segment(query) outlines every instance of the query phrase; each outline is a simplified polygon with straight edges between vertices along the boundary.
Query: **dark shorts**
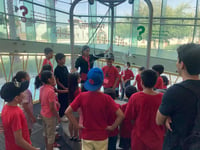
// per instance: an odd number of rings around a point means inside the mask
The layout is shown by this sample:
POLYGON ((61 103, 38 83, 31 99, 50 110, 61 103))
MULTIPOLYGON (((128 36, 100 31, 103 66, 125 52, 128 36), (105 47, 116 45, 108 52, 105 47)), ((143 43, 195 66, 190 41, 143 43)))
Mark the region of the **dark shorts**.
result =
POLYGON ((131 139, 129 138, 120 137, 120 140, 119 147, 124 149, 127 150, 131 147, 131 139))

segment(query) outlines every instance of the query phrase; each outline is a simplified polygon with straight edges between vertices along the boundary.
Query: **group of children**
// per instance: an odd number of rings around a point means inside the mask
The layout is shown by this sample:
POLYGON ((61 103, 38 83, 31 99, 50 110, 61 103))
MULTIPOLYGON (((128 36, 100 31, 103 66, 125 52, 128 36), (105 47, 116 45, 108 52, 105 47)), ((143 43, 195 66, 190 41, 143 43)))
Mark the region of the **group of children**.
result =
MULTIPOLYGON (((83 85, 86 91, 82 92, 78 85, 82 81, 78 73, 70 73, 65 65, 65 55, 59 52, 55 56, 57 66, 54 71, 50 60, 53 56, 53 50, 47 47, 45 50, 46 59, 44 60, 42 69, 35 81, 36 88, 40 88, 40 94, 39 98, 41 105, 41 114, 44 126, 44 131, 46 150, 53 150, 53 147, 60 147, 55 142, 56 137, 55 132, 57 123, 61 121, 65 121, 67 115, 69 122, 70 139, 76 141, 80 138, 82 143, 82 150, 91 150, 95 149, 100 150, 115 150, 118 137, 120 133, 120 142, 119 146, 125 150, 132 149, 139 150, 143 149, 156 150, 161 150, 161 146, 163 141, 164 132, 163 127, 155 125, 155 118, 156 112, 161 102, 162 94, 155 91, 155 89, 164 89, 163 80, 160 76, 164 70, 163 65, 154 65, 151 70, 147 70, 143 67, 139 69, 139 73, 136 77, 135 86, 137 83, 137 90, 134 86, 130 86, 130 81, 134 79, 134 75, 130 68, 130 63, 127 63, 128 66, 124 72, 120 74, 118 68, 113 66, 114 58, 113 53, 106 56, 107 65, 101 69, 97 68, 90 69, 87 75, 87 79, 83 85), (113 101, 117 98, 119 91, 119 85, 122 81, 123 80, 126 86, 123 86, 125 93, 130 102, 121 106, 113 101), (104 86, 104 94, 99 90, 104 86)), ((2 111, 2 121, 4 129, 6 148, 8 150, 20 150, 24 149, 33 150, 37 150, 31 144, 30 138, 32 126, 36 119, 33 114, 33 106, 31 93, 28 89, 30 78, 27 72, 21 71, 16 74, 12 82, 5 83, 1 90, 1 97, 7 102, 2 111), (23 111, 17 106, 19 103, 22 107, 23 111)))

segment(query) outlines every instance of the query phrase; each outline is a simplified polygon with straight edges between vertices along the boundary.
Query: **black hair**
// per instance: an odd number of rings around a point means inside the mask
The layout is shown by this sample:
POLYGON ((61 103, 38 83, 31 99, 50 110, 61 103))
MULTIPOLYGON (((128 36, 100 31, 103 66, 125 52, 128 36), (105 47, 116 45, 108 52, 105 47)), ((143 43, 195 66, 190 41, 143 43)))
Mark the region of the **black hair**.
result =
MULTIPOLYGON (((37 89, 42 86, 42 82, 40 78, 41 73, 40 75, 36 76, 34 84, 35 85, 35 89, 37 89)), ((42 65, 42 69, 41 72, 46 71, 51 71, 52 69, 51 65, 47 64, 43 66, 42 65)))
POLYGON ((66 57, 65 56, 63 53, 58 53, 55 55, 55 59, 58 64, 58 60, 60 60, 66 57))
POLYGON ((132 94, 136 93, 137 91, 136 87, 135 87, 131 85, 130 85, 126 87, 125 90, 125 94, 128 99, 130 98, 132 94))
POLYGON ((22 79, 25 79, 28 74, 28 73, 24 71, 21 71, 17 72, 15 76, 12 78, 12 82, 14 82, 16 80, 18 82, 22 82, 22 79))
POLYGON ((122 68, 118 65, 117 64, 116 68, 120 69, 122 68))
POLYGON ((131 67, 129 66, 131 66, 129 61, 128 63, 127 61, 127 66, 131 67))
POLYGON ((82 48, 82 55, 84 50, 85 52, 86 49, 90 49, 91 48, 87 45, 84 45, 82 48))
POLYGON ((116 98, 116 93, 114 89, 110 88, 106 88, 104 91, 104 93, 111 96, 113 100, 114 99, 116 98))
POLYGON ((145 67, 141 66, 143 67, 138 68, 139 71, 141 71, 145 70, 145 67))
POLYGON ((114 62, 114 57, 113 53, 109 53, 107 54, 106 55, 106 60, 113 60, 114 62))
POLYGON ((48 79, 52 77, 52 75, 53 75, 51 71, 45 71, 41 72, 41 78, 40 78, 42 83, 47 84, 48 84, 48 79))
POLYGON ((69 101, 72 102, 73 101, 75 97, 74 96, 75 91, 78 89, 78 80, 80 76, 78 73, 70 73, 68 76, 68 84, 69 94, 68 92, 69 101))
POLYGON ((187 71, 190 75, 196 75, 200 74, 200 46, 199 44, 189 43, 190 44, 185 44, 180 46, 177 50, 179 62, 181 62, 182 61, 186 67, 187 71))
POLYGON ((159 64, 152 66, 152 69, 160 74, 162 74, 164 71, 164 66, 160 64, 159 64))
POLYGON ((52 49, 47 47, 47 48, 44 49, 44 54, 47 55, 52 52, 54 51, 52 49))
POLYGON ((162 77, 164 85, 168 86, 167 85, 169 84, 169 80, 168 80, 167 76, 162 75, 161 77, 162 77))
POLYGON ((141 78, 144 86, 147 88, 153 88, 155 85, 157 80, 157 76, 158 77, 156 72, 153 70, 147 69, 149 70, 144 70, 141 74, 141 78))

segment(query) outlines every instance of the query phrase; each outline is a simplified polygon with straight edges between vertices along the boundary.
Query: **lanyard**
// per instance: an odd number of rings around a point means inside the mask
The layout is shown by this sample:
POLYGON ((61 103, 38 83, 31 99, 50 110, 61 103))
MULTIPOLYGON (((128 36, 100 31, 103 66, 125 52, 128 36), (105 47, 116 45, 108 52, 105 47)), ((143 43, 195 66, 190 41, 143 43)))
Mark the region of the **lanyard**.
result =
POLYGON ((89 57, 90 59, 89 55, 88 58, 87 58, 83 56, 82 57, 88 64, 88 72, 90 69, 90 64, 89 57))

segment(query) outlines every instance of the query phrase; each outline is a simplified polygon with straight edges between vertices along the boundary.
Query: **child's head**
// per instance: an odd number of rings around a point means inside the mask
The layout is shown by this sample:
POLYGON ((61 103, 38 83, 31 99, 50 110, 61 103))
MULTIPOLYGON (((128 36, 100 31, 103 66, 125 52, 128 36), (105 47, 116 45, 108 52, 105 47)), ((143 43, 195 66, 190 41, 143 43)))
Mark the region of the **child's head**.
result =
POLYGON ((45 48, 44 51, 44 53, 47 59, 49 59, 53 58, 53 50, 50 48, 45 48))
POLYGON ((88 45, 84 45, 82 48, 82 56, 89 56, 90 51, 90 47, 88 45))
POLYGON ((155 65, 151 68, 159 74, 159 75, 163 73, 164 71, 164 66, 159 64, 157 65, 155 65))
POLYGON ((162 77, 164 85, 167 86, 169 84, 169 80, 168 80, 167 76, 164 75, 160 76, 162 77))
POLYGON ((116 67, 119 73, 121 71, 121 67, 117 65, 116 67))
POLYGON ((130 98, 132 94, 136 93, 137 91, 136 87, 130 85, 128 86, 127 86, 125 90, 125 94, 128 99, 130 98))
POLYGON ((144 87, 145 88, 153 88, 155 85, 157 80, 157 76, 158 77, 156 72, 153 70, 147 69, 149 70, 144 70, 141 74, 142 84, 144 87))
POLYGON ((56 62, 60 65, 64 65, 66 60, 65 57, 66 56, 62 53, 57 53, 55 56, 56 62))
POLYGON ((139 68, 138 69, 138 73, 141 74, 141 72, 145 70, 145 67, 141 67, 139 68))
POLYGON ((19 82, 28 81, 30 81, 30 77, 28 73, 24 71, 20 71, 18 72, 17 72, 15 76, 14 76, 12 80, 14 83, 15 80, 19 82))
POLYGON ((103 71, 99 68, 93 68, 88 72, 87 76, 87 80, 84 85, 85 89, 89 91, 95 91, 99 90, 103 83, 104 78, 103 71))
POLYGON ((106 58, 107 66, 112 66, 112 64, 114 61, 114 55, 111 53, 110 53, 106 55, 106 58))
POLYGON ((127 67, 130 68, 131 64, 130 66, 130 62, 127 62, 127 67))
POLYGON ((104 90, 104 93, 111 96, 113 98, 111 99, 116 99, 116 94, 115 90, 111 88, 108 88, 104 90))
POLYGON ((44 71, 42 72, 41 73, 41 78, 40 78, 42 83, 47 84, 54 86, 56 85, 56 83, 53 73, 50 71, 44 71))
POLYGON ((45 65, 43 65, 42 68, 41 72, 44 71, 51 71, 52 69, 51 65, 47 64, 45 65))
POLYGON ((27 89, 29 85, 29 81, 20 82, 16 81, 12 82, 8 82, 3 85, 0 92, 0 95, 4 101, 10 103, 8 102, 16 101, 18 104, 21 103, 21 102, 23 98, 23 92, 27 89))

